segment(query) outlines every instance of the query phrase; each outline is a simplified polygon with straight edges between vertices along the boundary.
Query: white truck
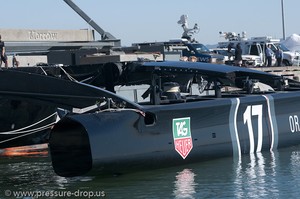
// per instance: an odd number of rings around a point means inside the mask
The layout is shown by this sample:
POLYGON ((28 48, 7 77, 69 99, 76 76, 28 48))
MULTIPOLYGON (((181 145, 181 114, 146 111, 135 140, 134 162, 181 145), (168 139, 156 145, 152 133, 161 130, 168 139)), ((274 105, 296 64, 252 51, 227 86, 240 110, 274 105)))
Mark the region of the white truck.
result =
MULTIPOLYGON (((253 37, 249 39, 247 38, 245 32, 244 34, 243 32, 241 37, 240 34, 236 35, 236 33, 232 32, 219 32, 229 41, 223 42, 219 42, 218 45, 219 48, 227 48, 230 43, 234 47, 239 43, 240 43, 242 48, 243 54, 243 59, 245 58, 251 64, 249 65, 257 66, 261 66, 265 65, 266 60, 265 55, 265 50, 267 45, 271 45, 271 48, 274 53, 279 47, 283 52, 283 60, 282 65, 285 66, 289 66, 296 65, 296 63, 299 63, 299 53, 292 52, 288 50, 285 46, 281 44, 279 39, 273 39, 273 38, 269 36, 263 37, 253 37)), ((273 56, 272 63, 273 67, 274 66, 276 65, 276 61, 275 56, 273 56)))

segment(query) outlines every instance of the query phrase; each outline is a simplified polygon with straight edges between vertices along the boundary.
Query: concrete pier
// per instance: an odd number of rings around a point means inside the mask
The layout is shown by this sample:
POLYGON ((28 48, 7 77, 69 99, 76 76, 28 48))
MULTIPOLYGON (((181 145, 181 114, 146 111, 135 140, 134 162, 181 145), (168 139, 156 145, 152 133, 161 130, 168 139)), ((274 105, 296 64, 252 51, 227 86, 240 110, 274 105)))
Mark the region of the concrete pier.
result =
POLYGON ((298 66, 284 66, 280 67, 256 67, 251 69, 267 72, 270 73, 277 75, 281 75, 286 76, 292 79, 299 81, 300 77, 300 67, 298 66))

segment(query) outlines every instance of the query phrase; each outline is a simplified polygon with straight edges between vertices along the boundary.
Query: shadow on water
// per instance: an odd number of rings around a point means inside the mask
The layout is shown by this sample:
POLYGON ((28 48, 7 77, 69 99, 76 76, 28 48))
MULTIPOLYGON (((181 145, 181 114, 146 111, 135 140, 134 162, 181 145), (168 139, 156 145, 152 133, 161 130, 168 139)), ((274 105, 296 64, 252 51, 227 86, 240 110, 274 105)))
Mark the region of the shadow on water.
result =
MULTIPOLYGON (((230 157, 177 167, 167 168, 128 174, 117 176, 91 176, 68 178, 58 176, 54 173, 51 165, 51 161, 48 155, 22 156, 5 156, 1 157, 0 166, 0 170, 2 174, 0 180, 0 198, 5 198, 5 190, 16 191, 68 191, 75 192, 79 190, 94 193, 103 191, 107 198, 209 198, 296 198, 300 195, 300 146, 280 150, 275 152, 267 152, 248 155, 245 155, 240 158, 234 158, 230 157)), ((81 196, 76 198, 89 198, 81 196)))

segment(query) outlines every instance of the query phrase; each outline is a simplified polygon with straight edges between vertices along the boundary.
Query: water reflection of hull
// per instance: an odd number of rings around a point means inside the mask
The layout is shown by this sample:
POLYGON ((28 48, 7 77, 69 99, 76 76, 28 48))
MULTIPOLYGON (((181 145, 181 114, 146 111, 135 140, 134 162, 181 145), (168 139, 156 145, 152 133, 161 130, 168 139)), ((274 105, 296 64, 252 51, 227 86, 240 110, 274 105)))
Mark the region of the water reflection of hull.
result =
POLYGON ((175 185, 174 194, 176 198, 195 198, 192 196, 196 194, 195 188, 197 185, 195 182, 195 178, 196 174, 190 169, 185 169, 180 172, 179 171, 177 177, 176 175, 176 180, 174 183, 175 185))
POLYGON ((0 151, 0 156, 4 156, 11 157, 20 156, 25 157, 23 156, 30 157, 47 157, 48 155, 48 145, 46 144, 41 144, 37 145, 29 146, 15 147, 7 148, 0 151))
MULTIPOLYGON (((133 173, 116 177, 92 176, 84 177, 66 178, 55 175, 49 158, 15 157, 1 157, 0 170, 2 171, 0 185, 3 190, 9 189, 14 191, 23 190, 39 190, 42 185, 46 185, 46 190, 55 190, 74 191, 78 190, 87 191, 105 191, 108 198, 174 198, 178 199, 189 198, 241 198, 299 198, 300 163, 300 146, 290 148, 282 149, 273 153, 265 152, 253 157, 249 155, 245 155, 240 158, 234 158, 230 157, 181 166, 133 173)), ((1 198, 6 198, 3 191, 0 195, 1 198)))

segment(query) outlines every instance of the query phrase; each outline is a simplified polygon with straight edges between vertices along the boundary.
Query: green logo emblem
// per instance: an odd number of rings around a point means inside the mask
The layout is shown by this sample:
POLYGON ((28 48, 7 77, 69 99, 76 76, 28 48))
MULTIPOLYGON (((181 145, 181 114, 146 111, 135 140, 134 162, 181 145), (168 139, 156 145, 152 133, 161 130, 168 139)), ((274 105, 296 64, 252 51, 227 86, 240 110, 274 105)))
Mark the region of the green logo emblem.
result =
POLYGON ((173 134, 175 149, 182 157, 184 159, 186 158, 192 149, 193 147, 192 139, 191 134, 190 121, 190 117, 185 117, 187 118, 181 118, 173 119, 173 134))

